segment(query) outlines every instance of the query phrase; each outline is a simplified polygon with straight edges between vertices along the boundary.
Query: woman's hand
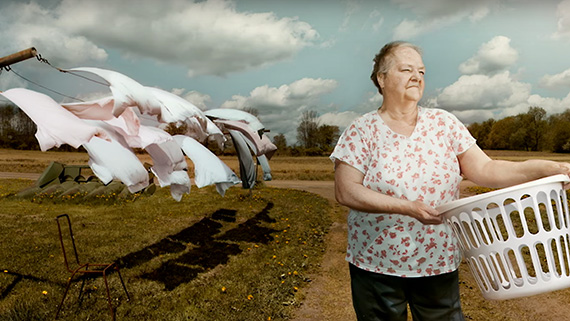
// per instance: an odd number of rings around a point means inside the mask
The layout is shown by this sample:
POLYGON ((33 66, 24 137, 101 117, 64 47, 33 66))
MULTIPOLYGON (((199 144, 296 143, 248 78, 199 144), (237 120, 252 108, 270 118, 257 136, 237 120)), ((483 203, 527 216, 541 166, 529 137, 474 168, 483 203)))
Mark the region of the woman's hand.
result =
POLYGON ((410 216, 415 218, 424 224, 439 224, 443 223, 443 217, 439 214, 437 210, 427 205, 420 201, 410 201, 410 209, 406 214, 410 216))
MULTIPOLYGON (((559 171, 559 174, 563 174, 568 176, 570 179, 570 163, 562 162, 558 162, 560 163, 557 163, 559 171)), ((564 189, 570 189, 570 182, 569 182, 565 184, 564 185, 564 189)))

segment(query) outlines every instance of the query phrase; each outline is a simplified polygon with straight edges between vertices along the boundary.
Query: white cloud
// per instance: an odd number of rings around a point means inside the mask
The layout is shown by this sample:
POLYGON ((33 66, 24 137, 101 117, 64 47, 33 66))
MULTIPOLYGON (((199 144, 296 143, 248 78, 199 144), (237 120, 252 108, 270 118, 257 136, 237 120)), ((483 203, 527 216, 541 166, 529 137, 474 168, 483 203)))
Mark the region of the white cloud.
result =
POLYGON ((333 112, 329 112, 322 115, 318 118, 319 125, 327 125, 338 126, 341 131, 349 125, 353 120, 362 115, 363 114, 352 111, 347 111, 343 112, 339 112, 337 113, 333 112))
POLYGON ((95 1, 87 0, 63 0, 48 11, 36 2, 6 4, 0 11, 0 37, 3 41, 4 49, 12 52, 33 46, 45 57, 66 67, 79 65, 85 62, 101 62, 109 58, 105 48, 114 49, 131 58, 150 58, 159 62, 179 64, 186 67, 189 75, 224 75, 254 68, 258 68, 294 57, 302 49, 316 43, 320 35, 309 24, 296 18, 278 17, 273 12, 238 12, 233 0, 216 0, 198 1, 166 0, 162 1, 144 0, 138 2, 106 0, 95 1))
POLYGON ((488 6, 494 1, 490 0, 471 1, 473 0, 437 0, 427 1, 405 0, 392 0, 393 3, 398 4, 401 8, 410 10, 420 17, 433 18, 443 17, 460 14, 467 16, 473 19, 484 16, 486 11, 488 14, 488 6))
POLYGON ((481 1, 459 0, 442 0, 426 1, 404 0, 392 0, 392 2, 398 4, 401 8, 411 10, 417 17, 417 19, 405 19, 394 29, 393 39, 409 39, 414 38, 422 34, 449 26, 468 18, 472 23, 481 20, 487 16, 490 11, 489 6, 493 3, 489 0, 481 1))
POLYGON ((211 96, 192 90, 185 94, 181 95, 182 97, 190 102, 203 111, 209 109, 206 104, 212 102, 211 96))
POLYGON ((238 109, 251 108, 256 109, 259 113, 259 120, 274 134, 284 134, 289 144, 296 142, 296 130, 303 111, 312 110, 318 113, 330 110, 331 106, 321 103, 320 98, 324 95, 333 91, 338 85, 338 81, 331 79, 322 79, 304 78, 287 85, 282 85, 279 87, 270 87, 266 85, 255 88, 251 91, 249 96, 234 95, 231 100, 224 102, 220 108, 231 108, 238 109))
POLYGON ((445 108, 457 116, 460 120, 466 124, 470 124, 476 122, 481 122, 492 118, 498 120, 510 116, 514 116, 522 113, 526 113, 530 107, 538 106, 542 108, 550 115, 564 112, 570 104, 570 94, 564 98, 560 99, 549 97, 542 97, 536 94, 532 94, 524 99, 506 106, 489 109, 476 108, 464 110, 458 110, 450 108, 445 108))
POLYGON ((98 62, 106 60, 108 56, 107 52, 90 41, 82 35, 73 34, 59 25, 56 17, 51 13, 34 2, 28 3, 10 3, 0 10, 0 38, 3 44, 3 50, 7 55, 34 46, 44 58, 49 57, 50 63, 64 67, 75 66, 87 61, 93 61, 98 62))
POLYGON ((531 106, 538 106, 543 108, 550 114, 565 112, 570 104, 570 92, 565 98, 560 99, 549 97, 542 97, 536 94, 532 95, 528 98, 526 109, 531 106))
POLYGON ((564 112, 570 104, 570 93, 563 99, 542 96, 535 94, 531 94, 531 85, 514 80, 508 71, 492 76, 484 75, 463 75, 453 84, 443 89, 437 97, 429 99, 428 106, 442 108, 452 112, 462 121, 467 124, 484 121, 490 118, 499 119, 527 112, 529 107, 536 106, 543 108, 549 114, 554 114, 564 112))
POLYGON ((496 36, 488 42, 481 45, 477 53, 459 66, 460 72, 464 74, 494 74, 505 70, 512 66, 518 59, 518 52, 510 46, 511 39, 503 36, 496 36))
POLYGON ((150 0, 138 1, 134 7, 132 2, 108 0, 101 1, 81 0, 65 0, 60 4, 57 22, 60 27, 73 33, 85 36, 103 45, 115 48, 129 56, 151 58, 159 61, 179 64, 187 66, 189 76, 209 74, 222 76, 229 73, 256 68, 291 58, 304 47, 312 45, 320 36, 308 23, 289 17, 280 18, 271 12, 257 13, 236 11, 234 0, 210 0, 197 2, 174 0, 156 1, 150 0))
POLYGON ((557 27, 557 31, 553 35, 553 39, 566 38, 570 38, 570 0, 565 0, 558 3, 556 14, 558 18, 557 27))
POLYGON ((539 82, 540 85, 547 88, 549 88, 570 87, 570 69, 568 69, 560 73, 553 75, 546 75, 541 78, 539 82))
POLYGON ((408 39, 413 38, 417 36, 422 33, 422 26, 420 22, 416 20, 412 20, 404 19, 394 30, 393 39, 408 39))
POLYGON ((463 111, 453 111, 452 113, 460 120, 466 125, 468 125, 477 122, 482 122, 495 117, 495 112, 492 110, 465 110, 463 111))
POLYGON ((191 103, 203 111, 209 109, 206 104, 212 102, 211 96, 199 92, 194 90, 188 92, 183 88, 173 88, 170 92, 183 98, 191 103))
POLYGON ((341 31, 346 31, 348 28, 352 17, 360 8, 360 4, 356 1, 358 0, 344 0, 345 6, 346 6, 344 19, 339 29, 341 31))
POLYGON ((509 107, 526 101, 530 95, 531 84, 519 82, 511 78, 510 73, 506 71, 492 76, 484 75, 463 75, 454 83, 446 88, 437 96, 435 105, 441 108, 458 111, 476 109, 493 109, 499 107, 509 107))

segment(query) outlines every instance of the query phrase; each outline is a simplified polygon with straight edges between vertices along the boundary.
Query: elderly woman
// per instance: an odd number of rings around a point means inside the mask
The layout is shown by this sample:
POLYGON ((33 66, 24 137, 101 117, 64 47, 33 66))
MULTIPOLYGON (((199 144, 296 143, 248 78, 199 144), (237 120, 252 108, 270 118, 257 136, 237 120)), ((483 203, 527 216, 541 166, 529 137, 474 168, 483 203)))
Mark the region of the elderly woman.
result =
POLYGON ((423 108, 417 105, 423 94, 425 69, 419 47, 405 42, 393 42, 384 46, 374 59, 374 67, 371 78, 383 97, 381 108, 357 118, 343 133, 330 158, 335 162, 335 194, 339 203, 351 209, 348 218, 348 246, 346 260, 349 261, 353 302, 358 320, 407 320, 407 304, 415 320, 465 320, 461 311, 458 281, 458 269, 461 258, 459 246, 450 229, 444 224, 435 207, 457 199, 462 175, 480 186, 505 187, 556 174, 570 174, 570 164, 541 160, 530 160, 523 162, 510 162, 490 159, 476 144, 466 127, 452 114, 443 110, 423 108))

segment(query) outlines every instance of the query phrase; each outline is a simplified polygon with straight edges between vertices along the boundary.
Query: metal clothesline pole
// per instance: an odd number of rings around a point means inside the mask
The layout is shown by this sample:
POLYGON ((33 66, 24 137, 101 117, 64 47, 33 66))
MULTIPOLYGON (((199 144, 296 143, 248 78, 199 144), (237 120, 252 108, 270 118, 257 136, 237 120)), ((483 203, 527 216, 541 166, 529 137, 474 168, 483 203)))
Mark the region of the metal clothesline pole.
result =
POLYGON ((30 58, 36 57, 37 53, 36 49, 33 47, 26 49, 10 55, 0 58, 0 68, 2 68, 16 63, 30 58))

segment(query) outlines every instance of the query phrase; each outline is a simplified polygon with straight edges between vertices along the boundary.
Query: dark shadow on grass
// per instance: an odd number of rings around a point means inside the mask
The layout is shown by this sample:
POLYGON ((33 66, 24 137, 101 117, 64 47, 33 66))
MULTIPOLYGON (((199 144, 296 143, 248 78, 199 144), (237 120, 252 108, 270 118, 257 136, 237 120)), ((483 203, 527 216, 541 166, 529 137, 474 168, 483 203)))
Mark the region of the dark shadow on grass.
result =
MULTIPOLYGON (((205 272, 219 265, 226 264, 232 255, 236 255, 242 252, 239 243, 250 243, 267 244, 273 240, 271 233, 278 232, 276 230, 262 226, 262 224, 276 222, 269 215, 274 203, 269 202, 264 209, 248 220, 218 236, 224 224, 236 222, 237 210, 227 209, 220 209, 189 227, 182 230, 140 250, 126 255, 116 261, 121 268, 131 268, 148 262, 154 258, 166 254, 182 254, 176 258, 165 262, 158 269, 140 276, 143 278, 163 283, 166 290, 172 290, 184 283, 190 282, 200 273, 205 272)), ((23 280, 54 283, 51 281, 20 273, 10 271, 1 273, 7 276, 12 276, 13 280, 4 289, 0 289, 0 300, 6 298, 15 287, 23 280)))
POLYGON ((206 217, 200 221, 176 234, 168 236, 156 243, 146 247, 136 252, 131 253, 117 260, 118 264, 122 267, 131 268, 145 263, 160 255, 177 253, 185 251, 188 243, 201 245, 212 240, 214 235, 220 232, 220 229, 223 225, 206 217))
MULTIPOLYGON (((140 277, 146 279, 160 282, 165 285, 165 290, 171 291, 183 283, 187 283, 196 278, 198 274, 212 269, 219 265, 227 264, 231 256, 239 254, 243 251, 237 243, 248 242, 266 244, 273 240, 272 235, 276 230, 262 226, 260 224, 275 222, 269 215, 269 211, 273 208, 273 203, 268 203, 266 207, 250 219, 234 228, 229 230, 220 236, 214 237, 224 225, 215 221, 230 222, 236 222, 236 210, 221 209, 212 214, 211 218, 205 218, 194 225, 174 235, 168 236, 166 240, 184 245, 184 249, 172 246, 173 253, 185 252, 176 258, 165 262, 155 270, 144 274, 140 277)), ((126 266, 132 266, 140 264, 151 259, 153 254, 165 250, 157 245, 163 242, 161 241, 142 250, 128 255, 119 261, 126 266)))
POLYGON ((53 283, 55 282, 49 280, 36 277, 31 275, 23 274, 17 272, 5 270, 1 270, 4 271, 8 271, 6 272, 2 272, 1 276, 2 275, 15 277, 14 278, 6 288, 1 290, 0 295, 0 300, 2 300, 7 297, 14 288, 20 282, 24 280, 27 280, 37 282, 53 283))

